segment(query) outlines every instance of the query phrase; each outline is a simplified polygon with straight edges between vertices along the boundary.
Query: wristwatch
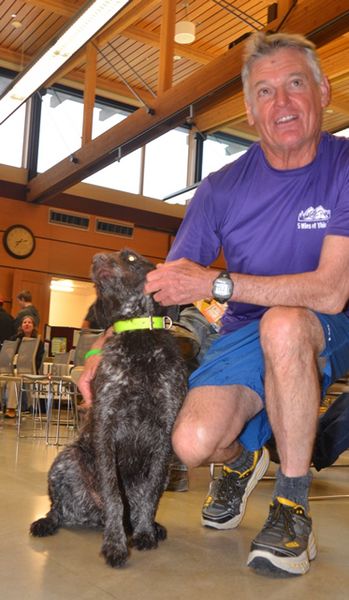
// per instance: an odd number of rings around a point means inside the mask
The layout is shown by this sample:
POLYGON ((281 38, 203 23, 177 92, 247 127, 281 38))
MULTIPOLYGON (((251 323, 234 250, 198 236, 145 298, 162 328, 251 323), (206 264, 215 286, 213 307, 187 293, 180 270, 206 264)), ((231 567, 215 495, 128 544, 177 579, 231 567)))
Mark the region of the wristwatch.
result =
POLYGON ((213 299, 223 304, 230 299, 233 293, 234 285, 229 273, 226 271, 222 271, 218 276, 213 282, 212 289, 212 295, 213 299))

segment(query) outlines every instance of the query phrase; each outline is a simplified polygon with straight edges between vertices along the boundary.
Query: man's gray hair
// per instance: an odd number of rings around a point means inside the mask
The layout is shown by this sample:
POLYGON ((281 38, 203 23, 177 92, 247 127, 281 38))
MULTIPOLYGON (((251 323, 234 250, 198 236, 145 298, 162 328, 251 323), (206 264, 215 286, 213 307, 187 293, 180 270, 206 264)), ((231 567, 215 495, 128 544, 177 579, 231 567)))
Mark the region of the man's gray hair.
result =
POLYGON ((244 93, 247 99, 249 95, 249 91, 248 87, 250 71, 254 62, 258 59, 271 54, 279 49, 288 48, 293 48, 298 50, 304 54, 313 73, 316 82, 320 84, 323 74, 315 45, 309 40, 302 35, 298 34, 288 34, 282 33, 268 34, 265 32, 258 32, 251 35, 248 39, 245 45, 245 49, 243 59, 243 65, 241 73, 244 93))

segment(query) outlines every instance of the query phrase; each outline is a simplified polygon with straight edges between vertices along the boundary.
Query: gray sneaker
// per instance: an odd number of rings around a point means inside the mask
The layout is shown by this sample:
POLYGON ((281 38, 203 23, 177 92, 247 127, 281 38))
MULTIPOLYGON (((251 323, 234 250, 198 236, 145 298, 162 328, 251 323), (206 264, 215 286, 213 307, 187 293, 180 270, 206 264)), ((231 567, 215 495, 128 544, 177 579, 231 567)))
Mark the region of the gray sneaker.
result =
POLYGON ((263 476, 269 465, 269 453, 264 446, 261 450, 249 453, 248 460, 242 469, 238 470, 234 470, 227 465, 223 465, 221 474, 217 479, 211 482, 208 495, 203 505, 201 522, 205 526, 220 529, 231 529, 236 527, 240 524, 245 512, 248 497, 258 482, 263 476))
POLYGON ((263 528, 252 543, 247 565, 262 574, 277 577, 285 577, 305 574, 310 568, 310 561, 316 557, 316 544, 312 529, 312 520, 306 513, 304 508, 284 498, 277 497, 271 505, 268 518, 263 528))

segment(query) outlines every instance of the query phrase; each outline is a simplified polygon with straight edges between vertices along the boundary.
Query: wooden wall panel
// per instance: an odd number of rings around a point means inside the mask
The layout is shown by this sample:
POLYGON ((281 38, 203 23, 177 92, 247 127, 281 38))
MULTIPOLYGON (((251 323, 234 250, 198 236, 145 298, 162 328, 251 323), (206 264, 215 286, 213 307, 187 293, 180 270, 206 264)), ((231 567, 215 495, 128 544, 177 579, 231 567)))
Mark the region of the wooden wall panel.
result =
POLYGON ((49 207, 29 205, 21 201, 0 197, 0 292, 5 298, 5 309, 14 315, 19 311, 16 296, 21 289, 29 289, 33 296, 33 302, 41 313, 41 327, 48 322, 49 301, 50 295, 49 284, 52 276, 89 280, 90 266, 93 255, 99 252, 111 252, 126 246, 139 252, 155 262, 163 262, 168 252, 171 237, 166 233, 139 228, 135 228, 133 238, 125 238, 107 234, 102 234, 95 231, 96 216, 90 215, 90 227, 88 231, 57 225, 49 224, 49 207), (26 259, 16 259, 8 255, 4 248, 2 241, 3 232, 13 224, 24 224, 32 230, 36 239, 36 247, 34 253, 26 259))
MULTIPOLYGON (((135 227, 133 239, 95 232, 96 215, 90 215, 90 226, 88 231, 48 223, 49 207, 41 205, 29 205, 21 201, 0 197, 0 292, 5 298, 5 308, 14 315, 19 311, 16 296, 21 289, 29 289, 33 296, 33 302, 39 310, 42 318, 42 325, 47 324, 50 294, 49 285, 52 276, 67 278, 89 280, 90 267, 92 258, 95 253, 119 250, 126 246, 137 251, 156 263, 164 261, 174 238, 169 233, 135 227), (34 253, 26 259, 15 259, 8 255, 2 243, 2 236, 5 229, 14 224, 24 224, 32 230, 36 238, 36 247, 34 253)), ((219 268, 224 268, 223 257, 219 258, 213 265, 219 268)))
POLYGON ((16 269, 13 277, 12 300, 12 313, 14 317, 20 308, 16 300, 18 293, 23 290, 28 290, 31 292, 34 306, 38 309, 40 316, 39 332, 43 335, 44 327, 48 322, 50 291, 49 287, 51 277, 45 273, 41 273, 32 271, 16 269))

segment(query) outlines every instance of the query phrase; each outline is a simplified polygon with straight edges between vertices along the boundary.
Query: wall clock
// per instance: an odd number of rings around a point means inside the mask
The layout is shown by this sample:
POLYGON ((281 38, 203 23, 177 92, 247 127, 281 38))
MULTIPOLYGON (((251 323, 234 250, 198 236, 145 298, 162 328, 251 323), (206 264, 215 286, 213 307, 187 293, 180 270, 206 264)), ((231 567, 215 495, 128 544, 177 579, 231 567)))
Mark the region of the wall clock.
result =
POLYGON ((29 257, 33 252, 35 248, 35 238, 33 232, 27 227, 23 225, 13 225, 4 231, 3 238, 3 243, 8 254, 15 258, 22 259, 29 257))

